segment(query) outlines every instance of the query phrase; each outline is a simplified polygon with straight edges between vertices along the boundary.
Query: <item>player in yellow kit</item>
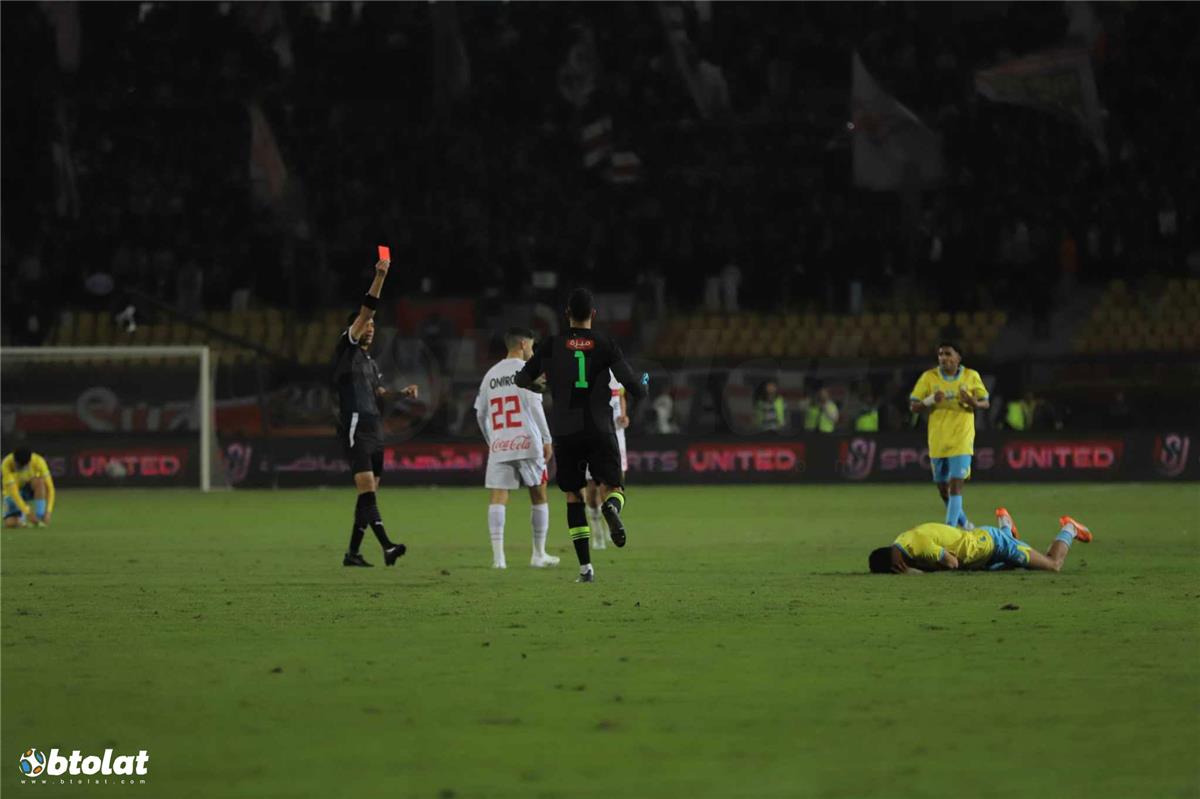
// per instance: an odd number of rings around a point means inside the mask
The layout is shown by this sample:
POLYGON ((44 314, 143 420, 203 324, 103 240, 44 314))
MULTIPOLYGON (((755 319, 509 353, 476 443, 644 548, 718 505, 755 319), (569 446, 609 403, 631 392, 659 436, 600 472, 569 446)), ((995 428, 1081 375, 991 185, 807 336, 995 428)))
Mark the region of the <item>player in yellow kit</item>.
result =
POLYGON ((55 502, 55 488, 49 468, 44 458, 25 446, 17 448, 0 462, 3 483, 4 523, 5 528, 25 526, 30 523, 40 526, 50 524, 55 502))
POLYGON ((1035 570, 1060 571, 1074 540, 1089 542, 1094 538, 1088 528, 1068 515, 1059 518, 1060 530, 1045 555, 1019 540, 1012 517, 1004 507, 995 510, 997 526, 981 526, 969 531, 938 523, 921 524, 899 535, 891 546, 874 549, 869 556, 869 568, 872 573, 905 573, 910 571, 965 570, 993 570, 1019 568, 1035 570))
POLYGON ((928 444, 934 481, 946 506, 945 524, 966 529, 972 528, 963 508, 962 488, 970 472, 975 433, 975 410, 990 407, 988 393, 978 372, 962 366, 961 349, 953 342, 942 342, 937 349, 938 367, 923 372, 910 395, 910 408, 915 413, 929 412, 928 444))

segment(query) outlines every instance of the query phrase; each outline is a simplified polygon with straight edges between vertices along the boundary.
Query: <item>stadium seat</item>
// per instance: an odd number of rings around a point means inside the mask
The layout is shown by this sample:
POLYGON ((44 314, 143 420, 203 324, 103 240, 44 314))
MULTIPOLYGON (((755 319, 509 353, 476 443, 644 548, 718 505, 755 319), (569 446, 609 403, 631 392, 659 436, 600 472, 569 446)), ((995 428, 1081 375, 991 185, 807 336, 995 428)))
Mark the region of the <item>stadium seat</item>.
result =
POLYGON ((91 311, 79 311, 75 331, 74 343, 79 346, 92 346, 94 343, 96 320, 96 314, 91 311))

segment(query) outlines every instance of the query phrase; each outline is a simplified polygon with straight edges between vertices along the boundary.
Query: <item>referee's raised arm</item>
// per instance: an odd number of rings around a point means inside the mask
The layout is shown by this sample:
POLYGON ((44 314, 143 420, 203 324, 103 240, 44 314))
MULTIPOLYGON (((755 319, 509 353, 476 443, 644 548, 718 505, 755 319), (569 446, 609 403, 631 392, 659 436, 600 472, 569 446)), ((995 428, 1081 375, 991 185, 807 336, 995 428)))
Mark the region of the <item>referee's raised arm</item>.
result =
POLYGON ((390 266, 390 260, 385 259, 377 261, 375 268, 375 275, 367 292, 364 296, 357 316, 349 328, 351 341, 358 341, 362 336, 368 324, 375 314, 382 287, 390 266))

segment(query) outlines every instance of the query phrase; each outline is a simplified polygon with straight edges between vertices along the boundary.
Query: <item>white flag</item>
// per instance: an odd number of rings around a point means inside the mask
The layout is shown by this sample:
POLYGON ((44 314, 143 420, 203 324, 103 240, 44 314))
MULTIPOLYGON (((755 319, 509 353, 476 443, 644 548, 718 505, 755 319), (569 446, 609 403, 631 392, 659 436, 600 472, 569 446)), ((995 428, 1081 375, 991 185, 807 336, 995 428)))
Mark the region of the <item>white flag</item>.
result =
POLYGON ((941 137, 924 125, 916 115, 879 86, 865 68, 856 51, 852 60, 852 116, 854 185, 877 190, 896 190, 906 185, 927 185, 936 183, 945 177, 941 148, 941 137))

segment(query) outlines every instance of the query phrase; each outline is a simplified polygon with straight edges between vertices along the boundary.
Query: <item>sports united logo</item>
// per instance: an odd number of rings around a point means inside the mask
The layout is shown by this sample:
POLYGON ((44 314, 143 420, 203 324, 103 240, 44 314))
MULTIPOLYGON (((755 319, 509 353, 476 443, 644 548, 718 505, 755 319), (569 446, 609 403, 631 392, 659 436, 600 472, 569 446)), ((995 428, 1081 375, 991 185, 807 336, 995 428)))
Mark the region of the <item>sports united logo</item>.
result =
POLYGON ((1155 437, 1154 456, 1155 467, 1158 473, 1166 477, 1173 478, 1180 476, 1187 469, 1190 446, 1190 436, 1175 433, 1155 437))
POLYGON ((20 758, 19 763, 22 775, 28 777, 36 777, 44 774, 46 763, 46 758, 44 754, 36 749, 30 748, 23 753, 20 758))

